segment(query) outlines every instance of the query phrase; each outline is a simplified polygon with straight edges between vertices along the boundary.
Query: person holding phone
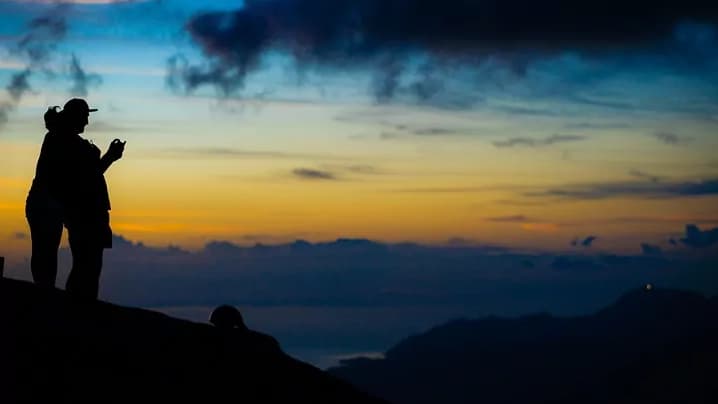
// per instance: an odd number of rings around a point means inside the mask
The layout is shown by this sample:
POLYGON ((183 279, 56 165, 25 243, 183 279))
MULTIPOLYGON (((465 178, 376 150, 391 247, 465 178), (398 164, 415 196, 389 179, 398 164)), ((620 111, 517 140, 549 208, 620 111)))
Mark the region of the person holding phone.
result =
POLYGON ((115 138, 104 156, 94 144, 80 136, 89 122, 89 114, 98 110, 90 108, 84 99, 75 98, 68 101, 60 112, 53 106, 45 115, 46 125, 50 130, 44 141, 33 183, 26 208, 33 244, 32 272, 34 281, 41 286, 54 286, 57 269, 57 252, 63 223, 67 230, 73 261, 72 267, 65 289, 79 298, 97 299, 104 248, 112 248, 112 233, 109 219, 110 201, 104 174, 110 165, 122 157, 126 143, 115 138), (58 229, 58 218, 61 224, 58 229))

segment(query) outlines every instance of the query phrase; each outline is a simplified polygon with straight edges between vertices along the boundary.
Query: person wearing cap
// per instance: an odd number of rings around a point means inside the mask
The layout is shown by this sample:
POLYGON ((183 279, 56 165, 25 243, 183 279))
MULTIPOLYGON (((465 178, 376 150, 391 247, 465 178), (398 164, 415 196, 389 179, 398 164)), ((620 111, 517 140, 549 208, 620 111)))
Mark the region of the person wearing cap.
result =
POLYGON ((86 101, 76 98, 68 101, 59 113, 54 106, 45 113, 45 122, 48 129, 38 161, 36 172, 26 205, 26 214, 30 227, 32 242, 31 270, 35 283, 44 287, 54 287, 57 273, 57 255, 63 224, 68 230, 68 237, 73 258, 72 268, 66 286, 67 291, 79 297, 91 299, 97 299, 102 261, 103 249, 111 247, 112 233, 109 224, 110 203, 104 173, 111 164, 122 157, 125 143, 117 139, 113 140, 106 154, 102 156, 100 150, 93 144, 80 136, 88 122, 89 113, 98 110, 89 107, 86 101))

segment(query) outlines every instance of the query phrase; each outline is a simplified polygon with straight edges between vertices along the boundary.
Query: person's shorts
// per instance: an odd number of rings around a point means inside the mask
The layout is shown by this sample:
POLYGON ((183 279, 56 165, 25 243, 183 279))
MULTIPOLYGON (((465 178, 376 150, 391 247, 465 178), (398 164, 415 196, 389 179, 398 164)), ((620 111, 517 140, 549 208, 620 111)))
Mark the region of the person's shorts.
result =
POLYGON ((104 211, 83 215, 76 215, 76 217, 68 217, 64 226, 68 229, 68 238, 71 245, 93 245, 104 248, 112 248, 112 232, 109 221, 109 212, 104 211))

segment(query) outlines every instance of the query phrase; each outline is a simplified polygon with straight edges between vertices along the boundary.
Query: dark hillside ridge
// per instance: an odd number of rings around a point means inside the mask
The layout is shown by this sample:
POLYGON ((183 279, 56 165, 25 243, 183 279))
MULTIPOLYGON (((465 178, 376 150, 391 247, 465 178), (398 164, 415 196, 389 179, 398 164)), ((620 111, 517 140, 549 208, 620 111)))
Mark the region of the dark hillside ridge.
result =
POLYGON ((385 403, 316 368, 287 356, 272 337, 252 331, 222 330, 209 325, 175 319, 152 311, 127 308, 101 302, 81 303, 59 290, 46 291, 24 282, 2 279, 0 286, 0 402, 5 403, 86 403, 211 403, 215 402, 260 403, 385 403))
POLYGON ((409 337, 387 351, 384 359, 375 360, 363 359, 348 360, 329 371, 366 391, 396 403, 416 404, 497 403, 718 403, 718 301, 690 292, 654 289, 631 291, 606 308, 592 315, 569 318, 557 318, 543 313, 512 319, 491 317, 475 320, 457 320, 434 328, 421 335, 409 337))

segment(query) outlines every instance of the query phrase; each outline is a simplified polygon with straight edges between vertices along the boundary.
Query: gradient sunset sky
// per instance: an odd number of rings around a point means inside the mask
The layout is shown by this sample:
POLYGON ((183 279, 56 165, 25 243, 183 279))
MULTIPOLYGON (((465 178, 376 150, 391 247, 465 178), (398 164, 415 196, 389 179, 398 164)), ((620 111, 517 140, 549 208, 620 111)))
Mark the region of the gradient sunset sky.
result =
MULTIPOLYGON (((249 327, 275 336, 287 353, 325 368, 341 357, 382 352, 401 339, 454 318, 544 312, 567 315, 593 312, 635 287, 680 288, 715 296, 718 291, 718 4, 699 0, 475 0, 417 0, 75 1, 71 2, 0 0, 0 256, 7 257, 5 277, 29 280, 30 236, 23 209, 45 131, 42 116, 46 109, 80 95, 97 108, 84 135, 104 150, 115 137, 128 141, 124 157, 106 172, 112 206, 113 248, 105 252, 99 299, 204 322, 217 304, 239 306, 249 327)), ((57 286, 62 288, 72 261, 68 249, 61 248, 57 286)))
MULTIPOLYGON (((495 245, 534 250, 566 250, 573 239, 597 235, 596 248, 616 252, 638 252, 642 241, 664 246, 690 222, 710 228, 718 223, 718 36, 716 7, 702 9, 693 2, 676 2, 668 17, 649 8, 656 2, 638 1, 625 9, 627 19, 647 15, 623 26, 603 12, 576 24, 592 24, 593 36, 571 31, 571 24, 555 27, 578 10, 564 10, 567 15, 546 17, 561 1, 544 2, 547 10, 513 8, 477 1, 499 21, 489 29, 466 28, 465 42, 420 18, 410 18, 393 30, 382 30, 385 19, 379 17, 352 33, 361 46, 344 43, 347 33, 331 28, 343 14, 336 10, 304 12, 302 0, 243 3, 239 1, 73 1, 60 6, 46 1, 0 1, 0 74, 2 109, 0 132, 0 235, 4 255, 17 260, 29 254, 29 237, 23 207, 44 133, 42 112, 75 96, 83 96, 100 111, 93 114, 85 135, 104 150, 113 138, 127 140, 126 156, 107 172, 112 204, 113 232, 153 246, 177 245, 193 250, 214 239, 243 245, 359 237, 387 242, 460 243, 495 245), (230 48, 255 44, 243 38, 241 19, 248 15, 292 23, 290 32, 269 29, 269 38, 256 53, 230 48), (325 12, 329 29, 311 30, 325 12), (547 21, 517 29, 530 19, 547 21), (338 36, 336 41, 316 37, 317 33, 338 36), (205 74, 193 82, 191 72, 205 74)), ((441 17, 450 18, 454 2, 418 1, 405 12, 421 12, 433 2, 441 17)), ((380 2, 354 2, 381 9, 380 2)), ((371 15, 360 7, 352 15, 371 15)), ((595 2, 609 8, 618 2, 595 2)))

